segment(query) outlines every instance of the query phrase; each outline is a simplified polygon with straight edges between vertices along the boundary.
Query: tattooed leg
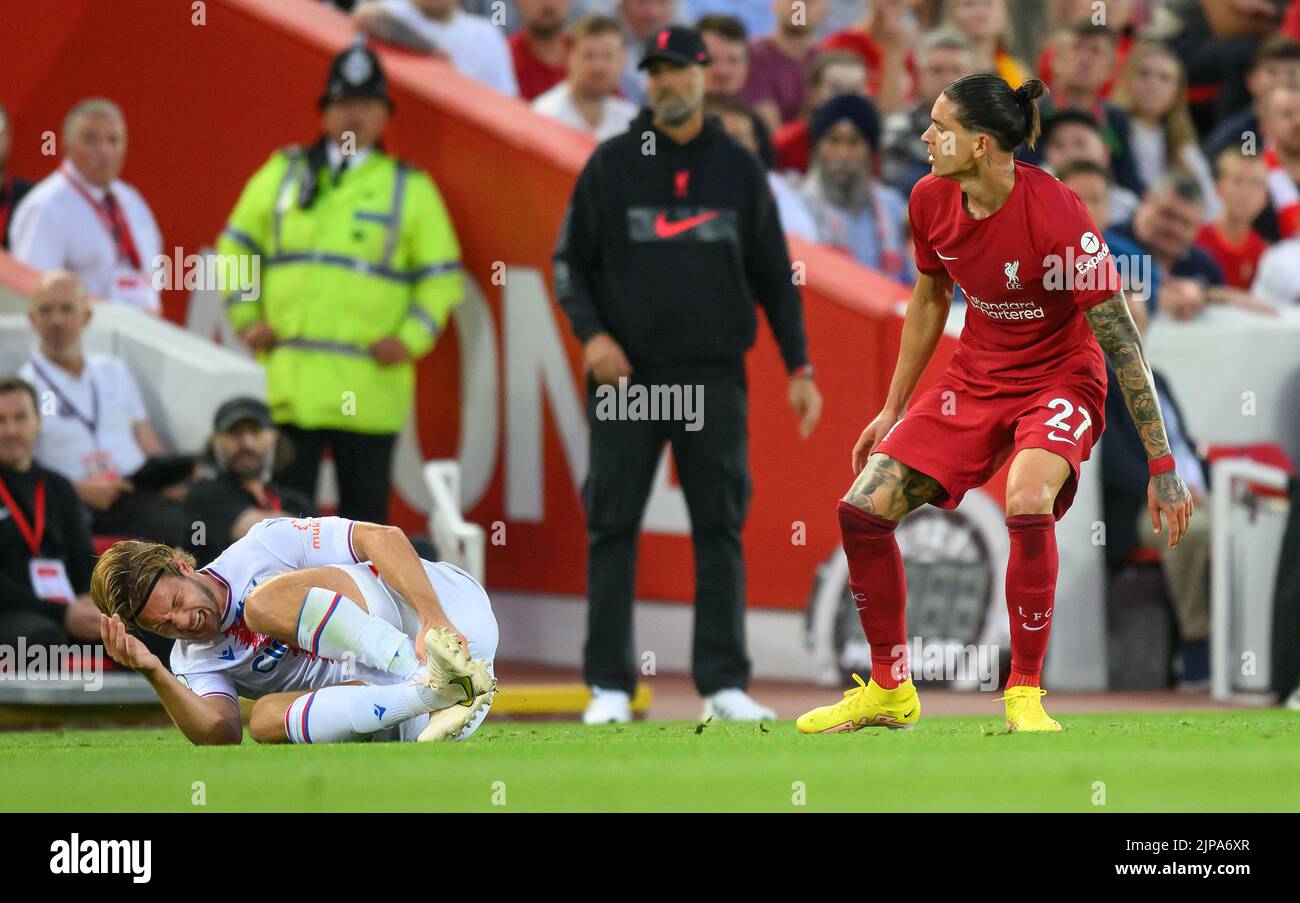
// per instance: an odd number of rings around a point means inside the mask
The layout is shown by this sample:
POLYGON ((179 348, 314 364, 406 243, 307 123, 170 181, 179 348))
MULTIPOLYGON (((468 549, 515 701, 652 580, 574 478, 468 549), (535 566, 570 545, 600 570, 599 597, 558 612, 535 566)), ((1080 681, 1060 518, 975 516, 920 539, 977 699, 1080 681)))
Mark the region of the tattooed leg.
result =
POLYGON ((866 465, 844 497, 844 501, 869 514, 889 520, 896 521, 925 503, 946 495, 945 490, 932 478, 881 452, 870 456, 866 465))
POLYGON ((935 480, 884 454, 871 454, 865 467, 836 509, 849 570, 849 584, 872 655, 872 679, 881 689, 894 689, 909 678, 906 636, 906 580, 900 550, 893 534, 899 520, 906 514, 944 492, 935 480))

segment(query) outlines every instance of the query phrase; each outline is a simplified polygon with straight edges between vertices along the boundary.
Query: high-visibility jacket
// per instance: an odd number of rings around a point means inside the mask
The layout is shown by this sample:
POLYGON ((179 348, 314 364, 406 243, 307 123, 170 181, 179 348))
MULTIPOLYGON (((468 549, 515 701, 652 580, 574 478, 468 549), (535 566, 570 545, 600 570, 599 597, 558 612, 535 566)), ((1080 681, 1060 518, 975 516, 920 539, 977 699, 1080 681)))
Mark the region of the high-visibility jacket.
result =
POLYGON ((430 351, 463 293, 457 239, 436 186, 427 174, 375 149, 336 181, 326 166, 316 170, 317 196, 304 210, 299 201, 300 184, 311 167, 306 147, 291 147, 276 152, 249 180, 217 245, 230 273, 242 254, 260 257, 260 293, 232 291, 226 294, 227 317, 238 332, 261 318, 274 330, 278 345, 258 356, 267 369, 268 401, 274 420, 307 429, 337 429, 374 434, 398 432, 405 424, 414 400, 415 360, 430 351), (381 366, 368 351, 373 342, 395 335, 410 353, 410 361, 381 366))

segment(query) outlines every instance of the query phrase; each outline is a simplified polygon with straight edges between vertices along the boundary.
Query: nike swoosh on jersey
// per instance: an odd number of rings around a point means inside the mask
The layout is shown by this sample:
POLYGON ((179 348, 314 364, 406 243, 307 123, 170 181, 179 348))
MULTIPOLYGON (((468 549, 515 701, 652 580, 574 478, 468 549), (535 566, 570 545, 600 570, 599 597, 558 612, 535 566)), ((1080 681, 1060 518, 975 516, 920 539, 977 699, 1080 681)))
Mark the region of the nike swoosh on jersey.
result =
POLYGON ((666 213, 662 212, 656 217, 654 224, 655 234, 660 238, 666 239, 674 237, 712 220, 720 214, 718 210, 706 212, 673 222, 668 221, 666 213))
POLYGON ((954 261, 958 259, 957 257, 948 257, 936 251, 937 256, 941 259, 947 261, 954 261))
POLYGON ((1047 439, 1054 441, 1065 442, 1074 445, 1078 445, 1073 440, 1059 436, 1052 432, 1047 433, 1047 439))

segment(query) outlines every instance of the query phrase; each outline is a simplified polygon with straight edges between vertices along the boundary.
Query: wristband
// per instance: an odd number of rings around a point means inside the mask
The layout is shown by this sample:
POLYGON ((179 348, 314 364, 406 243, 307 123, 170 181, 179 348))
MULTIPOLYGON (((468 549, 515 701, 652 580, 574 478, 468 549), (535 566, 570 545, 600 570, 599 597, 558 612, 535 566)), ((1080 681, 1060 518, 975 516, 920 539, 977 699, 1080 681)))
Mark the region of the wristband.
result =
POLYGON ((813 375, 813 367, 811 363, 807 363, 789 373, 790 377, 806 376, 811 378, 813 375))
POLYGON ((1175 470, 1175 462, 1173 454, 1165 454, 1149 460, 1148 464, 1150 475, 1155 476, 1175 470))

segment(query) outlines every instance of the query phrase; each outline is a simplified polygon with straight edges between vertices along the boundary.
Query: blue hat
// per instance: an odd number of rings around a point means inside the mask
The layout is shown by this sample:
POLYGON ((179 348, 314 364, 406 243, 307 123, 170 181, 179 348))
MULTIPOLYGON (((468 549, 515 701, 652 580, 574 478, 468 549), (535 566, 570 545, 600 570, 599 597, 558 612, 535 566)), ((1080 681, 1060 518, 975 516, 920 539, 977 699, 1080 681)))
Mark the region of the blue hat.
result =
POLYGON ((867 97, 851 94, 845 94, 833 97, 815 110, 809 128, 810 145, 814 148, 826 132, 841 121, 850 121, 866 139, 873 151, 878 148, 881 134, 881 118, 875 106, 867 97))

